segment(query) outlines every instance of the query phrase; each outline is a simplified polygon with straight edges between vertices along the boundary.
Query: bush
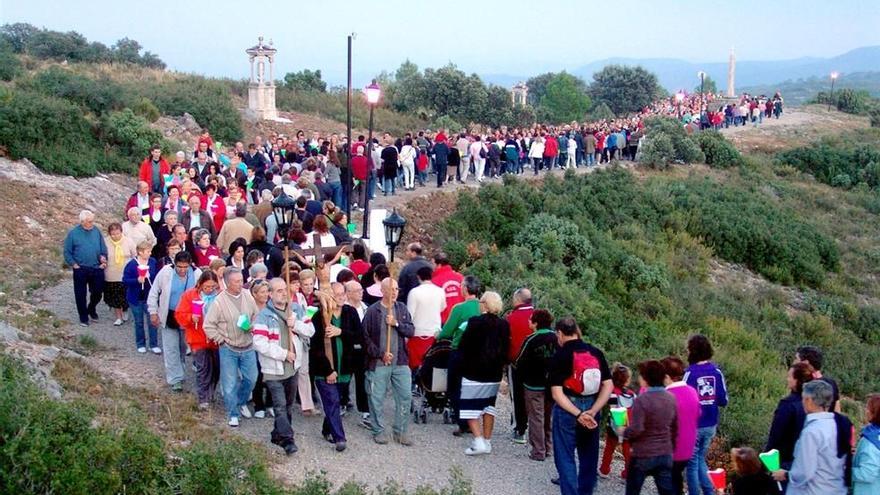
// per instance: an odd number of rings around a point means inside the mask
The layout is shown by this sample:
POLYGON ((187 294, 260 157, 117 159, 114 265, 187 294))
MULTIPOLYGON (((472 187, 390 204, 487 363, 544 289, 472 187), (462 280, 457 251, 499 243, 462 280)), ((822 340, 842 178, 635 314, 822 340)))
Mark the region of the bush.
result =
POLYGON ((804 172, 811 174, 820 182, 838 187, 850 187, 855 179, 866 182, 868 186, 874 188, 880 185, 880 168, 876 165, 880 163, 880 151, 874 146, 860 143, 859 139, 870 140, 873 136, 868 133, 863 136, 855 136, 855 142, 838 142, 826 140, 814 145, 801 147, 778 153, 776 157, 777 163, 791 165, 804 172), (848 176, 850 180, 848 186, 842 177, 835 182, 835 178, 844 175, 848 176))
POLYGON ((640 161, 649 166, 656 169, 664 169, 675 160, 675 150, 670 136, 662 132, 657 132, 647 136, 640 150, 640 161))
POLYGON ((160 111, 150 99, 145 97, 140 97, 132 107, 132 109, 135 114, 145 118, 149 123, 155 122, 161 115, 160 111))
POLYGON ((682 125, 675 119, 663 117, 651 117, 645 120, 646 128, 646 149, 642 149, 642 161, 646 161, 650 166, 661 169, 672 162, 687 163, 699 163, 705 161, 705 157, 698 144, 685 131, 682 125), (648 144, 653 140, 658 140, 652 145, 648 144), (668 137, 669 143, 662 136, 668 137), (669 154, 670 145, 672 150, 669 154))
POLYGON ((208 128, 215 139, 224 142, 233 142, 242 137, 241 118, 226 85, 220 81, 211 80, 196 76, 184 76, 146 85, 140 83, 132 89, 138 94, 150 99, 163 114, 174 115, 191 114, 201 126, 208 128))
POLYGON ((137 115, 130 109, 126 109, 120 112, 114 112, 102 119, 101 130, 104 141, 118 148, 119 152, 133 161, 137 161, 148 155, 151 146, 160 142, 163 137, 161 132, 150 127, 148 122, 144 118, 137 115))
POLYGON ((22 66, 21 62, 18 58, 4 43, 0 42, 0 81, 11 81, 22 72, 22 66))
POLYGON ((706 164, 718 168, 726 168, 740 165, 742 162, 742 157, 738 150, 731 144, 727 141, 721 133, 715 130, 703 130, 697 134, 697 141, 701 150, 704 154, 706 164))
POLYGON ((837 187, 845 189, 849 189, 852 185, 852 181, 851 177, 847 174, 838 174, 831 179, 830 186, 837 187))
POLYGON ((569 267, 579 260, 586 261, 590 259, 592 248, 588 239, 581 235, 577 225, 568 220, 561 219, 552 215, 541 213, 528 222, 516 236, 514 243, 528 250, 536 259, 559 263, 569 267))
POLYGON ((131 100, 126 91, 118 84, 106 78, 99 80, 75 73, 70 69, 58 66, 52 66, 40 72, 31 80, 25 83, 24 86, 47 95, 65 99, 85 107, 97 115, 114 110, 119 110, 130 104, 131 100))

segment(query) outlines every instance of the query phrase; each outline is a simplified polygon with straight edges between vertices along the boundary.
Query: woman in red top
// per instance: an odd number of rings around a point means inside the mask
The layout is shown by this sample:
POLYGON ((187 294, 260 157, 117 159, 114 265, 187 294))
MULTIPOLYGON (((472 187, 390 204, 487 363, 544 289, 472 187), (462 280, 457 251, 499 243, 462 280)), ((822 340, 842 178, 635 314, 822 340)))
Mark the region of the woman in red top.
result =
POLYGON ((219 353, 217 344, 208 339, 203 328, 203 318, 217 293, 219 288, 219 279, 212 271, 206 271, 201 274, 195 287, 186 291, 182 295, 175 312, 175 318, 184 331, 185 339, 191 350, 196 371, 196 391, 200 409, 207 409, 214 395, 215 389, 219 379, 219 353))
POLYGON ((220 232, 226 219, 226 206, 224 200, 217 192, 217 187, 213 184, 208 184, 205 189, 205 194, 202 198, 202 209, 208 212, 211 216, 214 222, 215 232, 220 232))
POLYGON ((211 244, 210 232, 206 229, 197 230, 193 235, 193 240, 195 245, 194 254, 194 258, 195 264, 198 268, 203 269, 209 266, 212 260, 220 257, 221 253, 217 247, 211 244))
POLYGON ((348 268, 357 276, 359 280, 370 270, 371 266, 368 260, 368 252, 366 247, 362 240, 356 238, 352 244, 352 262, 348 268))

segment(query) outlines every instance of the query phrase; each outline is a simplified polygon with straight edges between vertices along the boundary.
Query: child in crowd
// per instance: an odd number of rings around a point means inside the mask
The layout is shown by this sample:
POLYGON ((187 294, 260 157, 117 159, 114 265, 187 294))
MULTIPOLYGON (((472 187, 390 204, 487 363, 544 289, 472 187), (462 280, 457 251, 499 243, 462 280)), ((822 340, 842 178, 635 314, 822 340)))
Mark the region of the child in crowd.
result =
MULTIPOLYGON (((612 377, 613 389, 608 402, 608 407, 624 407, 630 410, 636 397, 635 392, 629 387, 632 377, 631 369, 620 363, 615 363, 612 367, 612 377)), ((608 478, 611 470, 611 462, 616 449, 619 443, 625 460, 624 466, 628 465, 630 457, 630 446, 628 441, 620 442, 610 422, 606 432, 605 446, 599 471, 599 477, 608 478)), ((627 475, 626 466, 621 473, 621 478, 625 479, 627 475)), ((628 417, 632 411, 627 411, 628 417)))
POLYGON ((731 458, 738 476, 733 483, 733 495, 776 495, 778 492, 777 485, 773 481, 762 464, 755 450, 747 447, 735 448, 731 450, 731 458))

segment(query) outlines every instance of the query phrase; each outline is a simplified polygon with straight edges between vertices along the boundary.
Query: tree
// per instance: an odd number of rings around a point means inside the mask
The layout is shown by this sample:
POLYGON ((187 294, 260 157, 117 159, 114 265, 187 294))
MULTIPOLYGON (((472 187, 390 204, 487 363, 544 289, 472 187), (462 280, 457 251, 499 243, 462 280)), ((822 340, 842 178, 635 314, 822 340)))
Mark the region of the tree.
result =
POLYGON ((8 41, 15 53, 26 53, 29 45, 31 41, 40 30, 31 24, 25 23, 16 23, 12 24, 4 24, 0 30, 0 36, 8 41))
POLYGON ((694 89, 694 93, 698 93, 702 90, 704 93, 709 94, 709 93, 714 94, 718 93, 717 86, 716 82, 709 76, 705 75, 703 80, 702 89, 700 84, 697 84, 694 89))
POLYGON ((665 93, 659 84, 656 75, 641 67, 632 67, 617 65, 609 65, 593 75, 594 82, 590 85, 588 93, 597 103, 604 102, 617 115, 640 111, 651 103, 657 98, 665 93))
POLYGON ((116 42, 111 49, 113 62, 130 63, 135 64, 140 61, 140 51, 142 47, 137 41, 124 37, 116 42))
POLYGON ((295 73, 287 73, 284 77, 284 83, 289 89, 307 91, 326 92, 327 87, 326 82, 322 81, 321 69, 313 70, 305 69, 295 73))
POLYGON ((582 120, 590 106, 590 99, 578 83, 578 78, 563 71, 553 77, 547 85, 545 93, 540 101, 539 115, 553 122, 566 122, 574 120, 582 120))
POLYGON ((592 107, 588 113, 588 120, 592 121, 609 120, 616 118, 614 114, 605 102, 600 102, 592 107))
POLYGON ((554 73, 549 72, 531 78, 526 81, 526 85, 528 86, 527 102, 531 105, 535 107, 539 106, 540 102, 546 91, 546 86, 555 75, 554 73))

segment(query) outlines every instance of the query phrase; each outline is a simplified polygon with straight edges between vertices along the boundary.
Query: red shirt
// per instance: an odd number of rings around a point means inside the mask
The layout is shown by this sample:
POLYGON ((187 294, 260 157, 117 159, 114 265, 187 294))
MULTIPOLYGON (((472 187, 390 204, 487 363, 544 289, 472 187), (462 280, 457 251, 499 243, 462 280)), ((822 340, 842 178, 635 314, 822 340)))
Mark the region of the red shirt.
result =
POLYGON ((354 156, 351 161, 352 165, 352 169, 354 178, 363 181, 367 179, 368 171, 368 162, 366 156, 354 156))
POLYGON ((558 151, 558 141, 555 137, 547 135, 545 141, 545 146, 543 156, 546 157, 553 157, 557 155, 558 151))
POLYGON ((350 264, 349 268, 358 278, 360 280, 362 276, 368 272, 371 266, 368 262, 361 260, 355 260, 350 264))
POLYGON ((529 326, 530 319, 534 310, 532 304, 520 304, 513 309, 507 318, 510 329, 510 345, 508 349, 508 359, 511 363, 515 361, 525 340, 532 332, 529 326))
MULTIPOLYGON (((149 190, 153 192, 152 175, 152 158, 148 156, 141 164, 139 170, 139 180, 146 182, 149 186, 149 190)), ((164 158, 160 158, 159 162, 160 174, 160 180, 162 183, 162 187, 164 187, 164 175, 170 174, 170 167, 168 163, 164 158)))
POLYGON ((220 230, 221 230, 226 218, 226 206, 224 200, 220 195, 215 193, 210 203, 207 195, 203 195, 201 198, 201 207, 211 215, 213 219, 215 227, 215 233, 219 234, 220 230))
POLYGON ((461 284, 463 280, 463 275, 454 271, 450 265, 438 265, 433 274, 432 279, 433 283, 444 290, 446 297, 446 308, 441 313, 441 322, 445 323, 453 307, 457 304, 464 301, 464 299, 461 288, 461 284))

